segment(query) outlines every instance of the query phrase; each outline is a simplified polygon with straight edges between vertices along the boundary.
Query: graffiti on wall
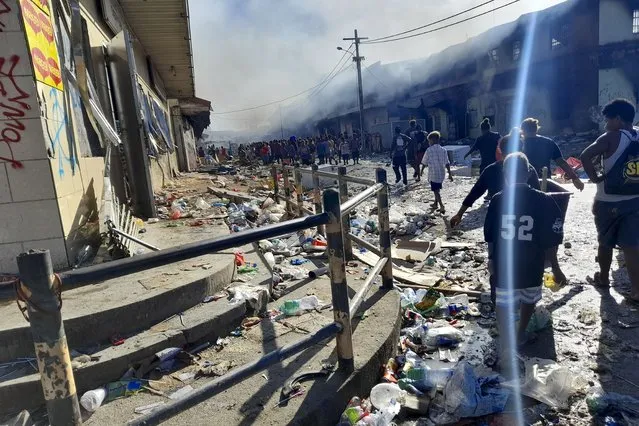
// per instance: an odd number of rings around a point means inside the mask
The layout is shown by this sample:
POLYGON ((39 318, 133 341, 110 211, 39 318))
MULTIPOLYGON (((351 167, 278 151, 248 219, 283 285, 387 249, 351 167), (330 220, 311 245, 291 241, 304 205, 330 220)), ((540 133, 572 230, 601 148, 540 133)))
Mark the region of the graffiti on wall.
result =
POLYGON ((48 85, 57 89, 62 90, 63 86, 59 59, 53 26, 49 14, 48 1, 44 0, 20 0, 25 31, 26 33, 33 65, 36 80, 48 85))
POLYGON ((41 97, 43 100, 44 126, 47 137, 49 141, 49 147, 50 157, 58 160, 58 174, 61 178, 65 176, 65 162, 69 164, 72 174, 75 175, 77 162, 78 161, 73 141, 68 138, 67 131, 68 118, 64 106, 64 101, 63 92, 51 87, 47 89, 48 93, 43 92, 41 97), (64 147, 65 141, 69 147, 65 150, 64 147))
POLYGON ((29 93, 19 86, 14 72, 21 59, 18 55, 12 55, 10 58, 0 57, 0 117, 5 120, 0 135, 0 141, 6 144, 8 148, 10 156, 0 157, 0 159, 9 162, 15 168, 22 168, 23 164, 14 157, 12 145, 21 142, 24 132, 26 128, 23 119, 30 106, 26 101, 29 97, 29 93))
POLYGON ((6 0, 0 0, 0 32, 4 31, 5 27, 6 29, 6 24, 3 15, 7 14, 11 12, 11 8, 10 7, 6 2, 6 0))

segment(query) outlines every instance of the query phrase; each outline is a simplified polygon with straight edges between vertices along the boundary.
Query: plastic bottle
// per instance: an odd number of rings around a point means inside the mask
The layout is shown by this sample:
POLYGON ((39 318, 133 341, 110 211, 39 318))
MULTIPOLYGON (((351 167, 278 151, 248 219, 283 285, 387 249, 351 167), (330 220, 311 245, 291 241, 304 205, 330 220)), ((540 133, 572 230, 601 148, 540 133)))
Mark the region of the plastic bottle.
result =
POLYGON ((268 252, 264 253, 264 258, 269 266, 272 268, 273 268, 276 263, 276 261, 275 257, 272 252, 268 252))
POLYGON ((102 404, 106 398, 107 394, 106 388, 101 387, 103 388, 99 388, 85 392, 80 399, 80 403, 85 410, 89 412, 93 412, 97 410, 102 404))
POLYGON ((297 300, 288 300, 284 302, 280 309, 286 316, 293 316, 300 315, 306 310, 313 309, 319 305, 319 299, 315 296, 307 296, 297 300))
POLYGON ((443 326, 445 327, 432 328, 428 329, 425 337, 421 343, 434 348, 441 346, 447 346, 459 342, 463 340, 463 336, 462 332, 455 328, 451 326, 443 326))
POLYGON ((411 369, 422 368, 426 368, 427 366, 424 360, 418 355, 414 351, 408 350, 405 355, 405 361, 406 359, 404 370, 405 373, 411 369))
POLYGON ((427 390, 433 388, 443 389, 449 379, 452 375, 454 371, 452 368, 431 368, 427 366, 425 367, 412 369, 406 372, 406 379, 415 381, 414 385, 419 384, 418 389, 423 390, 427 390))

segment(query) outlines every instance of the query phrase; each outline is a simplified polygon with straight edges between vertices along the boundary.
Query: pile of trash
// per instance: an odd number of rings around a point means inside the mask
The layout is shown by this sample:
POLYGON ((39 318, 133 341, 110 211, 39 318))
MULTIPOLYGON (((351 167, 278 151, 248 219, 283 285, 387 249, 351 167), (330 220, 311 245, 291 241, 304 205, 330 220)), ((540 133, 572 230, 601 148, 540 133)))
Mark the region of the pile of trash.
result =
MULTIPOLYGON (((517 382, 508 382, 493 369, 497 363, 496 348, 491 336, 496 335, 494 308, 489 294, 482 294, 478 301, 474 301, 466 294, 446 296, 434 289, 406 289, 400 294, 403 320, 399 343, 399 354, 389 359, 384 368, 382 382, 371 389, 369 399, 352 398, 340 419, 339 426, 360 425, 389 426, 396 416, 421 419, 419 424, 435 425, 452 424, 468 418, 483 418, 500 415, 511 408, 511 397, 515 386, 525 395, 537 400, 540 404, 525 411, 532 424, 541 419, 540 413, 545 413, 549 410, 566 408, 574 394, 585 392, 588 382, 583 376, 550 360, 534 358, 520 360, 525 370, 524 376, 517 382), (486 352, 477 360, 477 350, 486 352)), ((540 308, 531 322, 542 328, 548 325, 549 315, 547 310, 540 308)), ((611 396, 593 395, 603 405, 611 396)))

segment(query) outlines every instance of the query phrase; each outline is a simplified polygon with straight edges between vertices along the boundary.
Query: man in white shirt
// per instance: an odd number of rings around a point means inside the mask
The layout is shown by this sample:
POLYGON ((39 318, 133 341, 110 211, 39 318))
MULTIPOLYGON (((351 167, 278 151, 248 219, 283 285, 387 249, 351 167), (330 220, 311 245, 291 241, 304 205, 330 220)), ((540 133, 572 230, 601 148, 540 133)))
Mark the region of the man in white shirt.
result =
POLYGON ((422 168, 419 176, 423 175, 424 169, 428 166, 428 178, 431 188, 435 195, 435 201, 432 205, 433 210, 440 207, 440 212, 445 214, 445 207, 442 201, 440 192, 443 186, 447 170, 451 182, 453 181, 447 152, 440 144, 441 136, 439 132, 435 131, 429 134, 427 138, 430 146, 426 151, 422 159, 422 168))

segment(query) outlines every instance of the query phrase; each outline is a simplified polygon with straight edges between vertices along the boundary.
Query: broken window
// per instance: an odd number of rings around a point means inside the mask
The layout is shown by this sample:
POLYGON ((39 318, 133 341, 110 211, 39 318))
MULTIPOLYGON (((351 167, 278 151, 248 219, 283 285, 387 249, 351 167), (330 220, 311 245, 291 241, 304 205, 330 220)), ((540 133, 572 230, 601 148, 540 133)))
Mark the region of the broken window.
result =
POLYGON ((513 56, 513 61, 518 61, 521 55, 521 41, 518 40, 513 42, 512 50, 513 56))
POLYGON ((563 24, 556 27, 555 28, 552 34, 551 41, 551 46, 552 50, 556 50, 560 48, 564 47, 568 45, 568 39, 569 29, 567 24, 563 24))
POLYGON ((639 9, 635 9, 634 11, 633 9, 633 25, 632 30, 633 34, 639 34, 639 9))
POLYGON ((499 58, 498 49, 497 50, 496 48, 489 51, 489 56, 491 60, 493 63, 497 63, 499 62, 499 58))

